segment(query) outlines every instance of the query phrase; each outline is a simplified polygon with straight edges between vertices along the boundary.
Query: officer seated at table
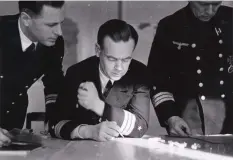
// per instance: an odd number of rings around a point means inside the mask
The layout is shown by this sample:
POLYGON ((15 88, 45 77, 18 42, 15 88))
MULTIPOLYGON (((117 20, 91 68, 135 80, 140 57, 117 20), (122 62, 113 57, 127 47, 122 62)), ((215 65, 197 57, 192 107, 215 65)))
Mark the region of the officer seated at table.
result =
POLYGON ((150 100, 148 81, 146 69, 145 65, 136 60, 132 59, 132 55, 138 41, 138 35, 135 29, 129 24, 121 20, 114 19, 108 21, 101 26, 98 32, 97 43, 95 46, 96 55, 86 59, 79 63, 74 65, 69 68, 65 77, 65 81, 64 88, 57 98, 57 113, 50 121, 49 127, 51 135, 54 137, 65 139, 93 139, 97 141, 105 141, 115 139, 113 138, 121 136, 132 137, 142 137, 148 128, 150 100))

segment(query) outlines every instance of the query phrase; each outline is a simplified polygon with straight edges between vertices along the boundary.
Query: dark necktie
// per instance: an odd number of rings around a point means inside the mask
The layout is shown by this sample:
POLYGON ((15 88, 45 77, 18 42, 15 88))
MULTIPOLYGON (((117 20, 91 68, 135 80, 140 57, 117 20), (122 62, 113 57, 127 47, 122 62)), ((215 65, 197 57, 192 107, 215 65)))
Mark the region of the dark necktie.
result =
POLYGON ((34 53, 36 51, 36 47, 34 43, 32 43, 26 50, 27 53, 34 53))
POLYGON ((113 85, 111 81, 109 80, 105 88, 103 93, 103 97, 106 98, 108 96, 109 92, 111 89, 113 85))

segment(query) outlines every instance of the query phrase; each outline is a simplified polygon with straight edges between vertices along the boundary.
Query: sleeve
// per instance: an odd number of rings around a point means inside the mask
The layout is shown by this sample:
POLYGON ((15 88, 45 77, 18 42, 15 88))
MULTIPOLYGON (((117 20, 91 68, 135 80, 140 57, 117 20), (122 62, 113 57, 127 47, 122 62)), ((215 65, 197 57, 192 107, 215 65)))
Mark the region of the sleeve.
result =
POLYGON ((52 137, 54 137, 71 140, 70 133, 78 126, 81 124, 87 123, 83 117, 82 107, 78 107, 76 106, 78 102, 77 99, 77 87, 81 82, 81 80, 77 79, 75 75, 80 75, 77 70, 71 69, 74 67, 70 67, 67 71, 64 81, 64 84, 62 89, 57 98, 56 105, 53 116, 50 118, 49 123, 49 131, 52 137))
POLYGON ((46 123, 51 115, 52 117, 54 106, 55 108, 55 104, 59 90, 60 90, 63 83, 64 77, 62 69, 62 62, 64 55, 64 41, 62 37, 59 37, 56 44, 52 50, 51 49, 52 54, 55 54, 52 57, 51 63, 47 71, 42 79, 44 86, 45 101, 46 109, 46 121, 45 119, 46 123))
MULTIPOLYGON (((2 29, 3 31, 2 26, 2 18, 0 15, 0 76, 2 75, 3 64, 2 61, 3 63, 2 59, 3 57, 2 53, 3 55, 2 50, 2 46, 3 48, 2 43, 3 40, 2 31, 3 33, 2 29)), ((3 97, 1 96, 3 96, 2 91, 2 83, 1 76, 0 78, 0 115, 2 115, 3 111, 2 112, 2 108, 3 100, 2 102, 3 97)), ((0 124, 2 124, 2 119, 0 119, 0 124)))
POLYGON ((153 41, 148 61, 148 69, 150 73, 151 87, 151 100, 161 126, 166 128, 166 122, 170 117, 175 116, 179 116, 179 110, 176 106, 174 97, 172 89, 172 81, 174 68, 172 63, 174 62, 173 55, 174 55, 174 51, 169 47, 169 28, 170 26, 160 21, 153 41))
POLYGON ((128 137, 135 137, 133 138, 141 137, 144 135, 148 128, 149 117, 150 105, 150 96, 149 85, 145 80, 147 80, 148 79, 144 77, 147 75, 144 75, 140 76, 144 78, 144 80, 142 81, 134 86, 133 96, 132 97, 127 105, 128 106, 124 109, 120 108, 114 107, 106 103, 105 102, 105 107, 103 115, 102 120, 115 121, 116 121, 119 126, 120 126, 120 130, 122 134, 128 137))

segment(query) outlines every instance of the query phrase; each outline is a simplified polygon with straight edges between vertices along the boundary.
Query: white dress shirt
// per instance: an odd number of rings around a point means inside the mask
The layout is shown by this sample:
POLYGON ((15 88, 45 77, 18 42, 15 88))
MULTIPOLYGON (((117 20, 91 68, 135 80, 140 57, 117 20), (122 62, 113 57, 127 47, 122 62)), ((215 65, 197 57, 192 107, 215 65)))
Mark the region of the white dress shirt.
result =
POLYGON ((112 82, 113 85, 114 81, 110 79, 104 74, 100 68, 100 65, 99 67, 99 73, 101 85, 101 89, 102 93, 103 93, 107 84, 109 80, 112 82))
POLYGON ((21 43, 22 51, 25 52, 28 47, 33 43, 34 43, 36 47, 38 42, 33 42, 25 35, 21 29, 20 24, 20 18, 18 21, 18 26, 19 32, 21 43))

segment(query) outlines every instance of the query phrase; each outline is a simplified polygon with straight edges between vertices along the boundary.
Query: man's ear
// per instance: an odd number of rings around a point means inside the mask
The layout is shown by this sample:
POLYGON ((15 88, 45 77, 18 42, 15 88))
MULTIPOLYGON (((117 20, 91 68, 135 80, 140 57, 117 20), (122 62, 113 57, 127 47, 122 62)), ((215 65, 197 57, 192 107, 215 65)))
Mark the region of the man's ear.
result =
POLYGON ((101 50, 100 46, 97 42, 95 45, 95 48, 96 56, 99 57, 101 50))
POLYGON ((31 19, 32 19, 30 15, 29 14, 25 12, 21 12, 20 15, 21 22, 25 25, 23 26, 26 26, 27 27, 31 25, 31 19))

